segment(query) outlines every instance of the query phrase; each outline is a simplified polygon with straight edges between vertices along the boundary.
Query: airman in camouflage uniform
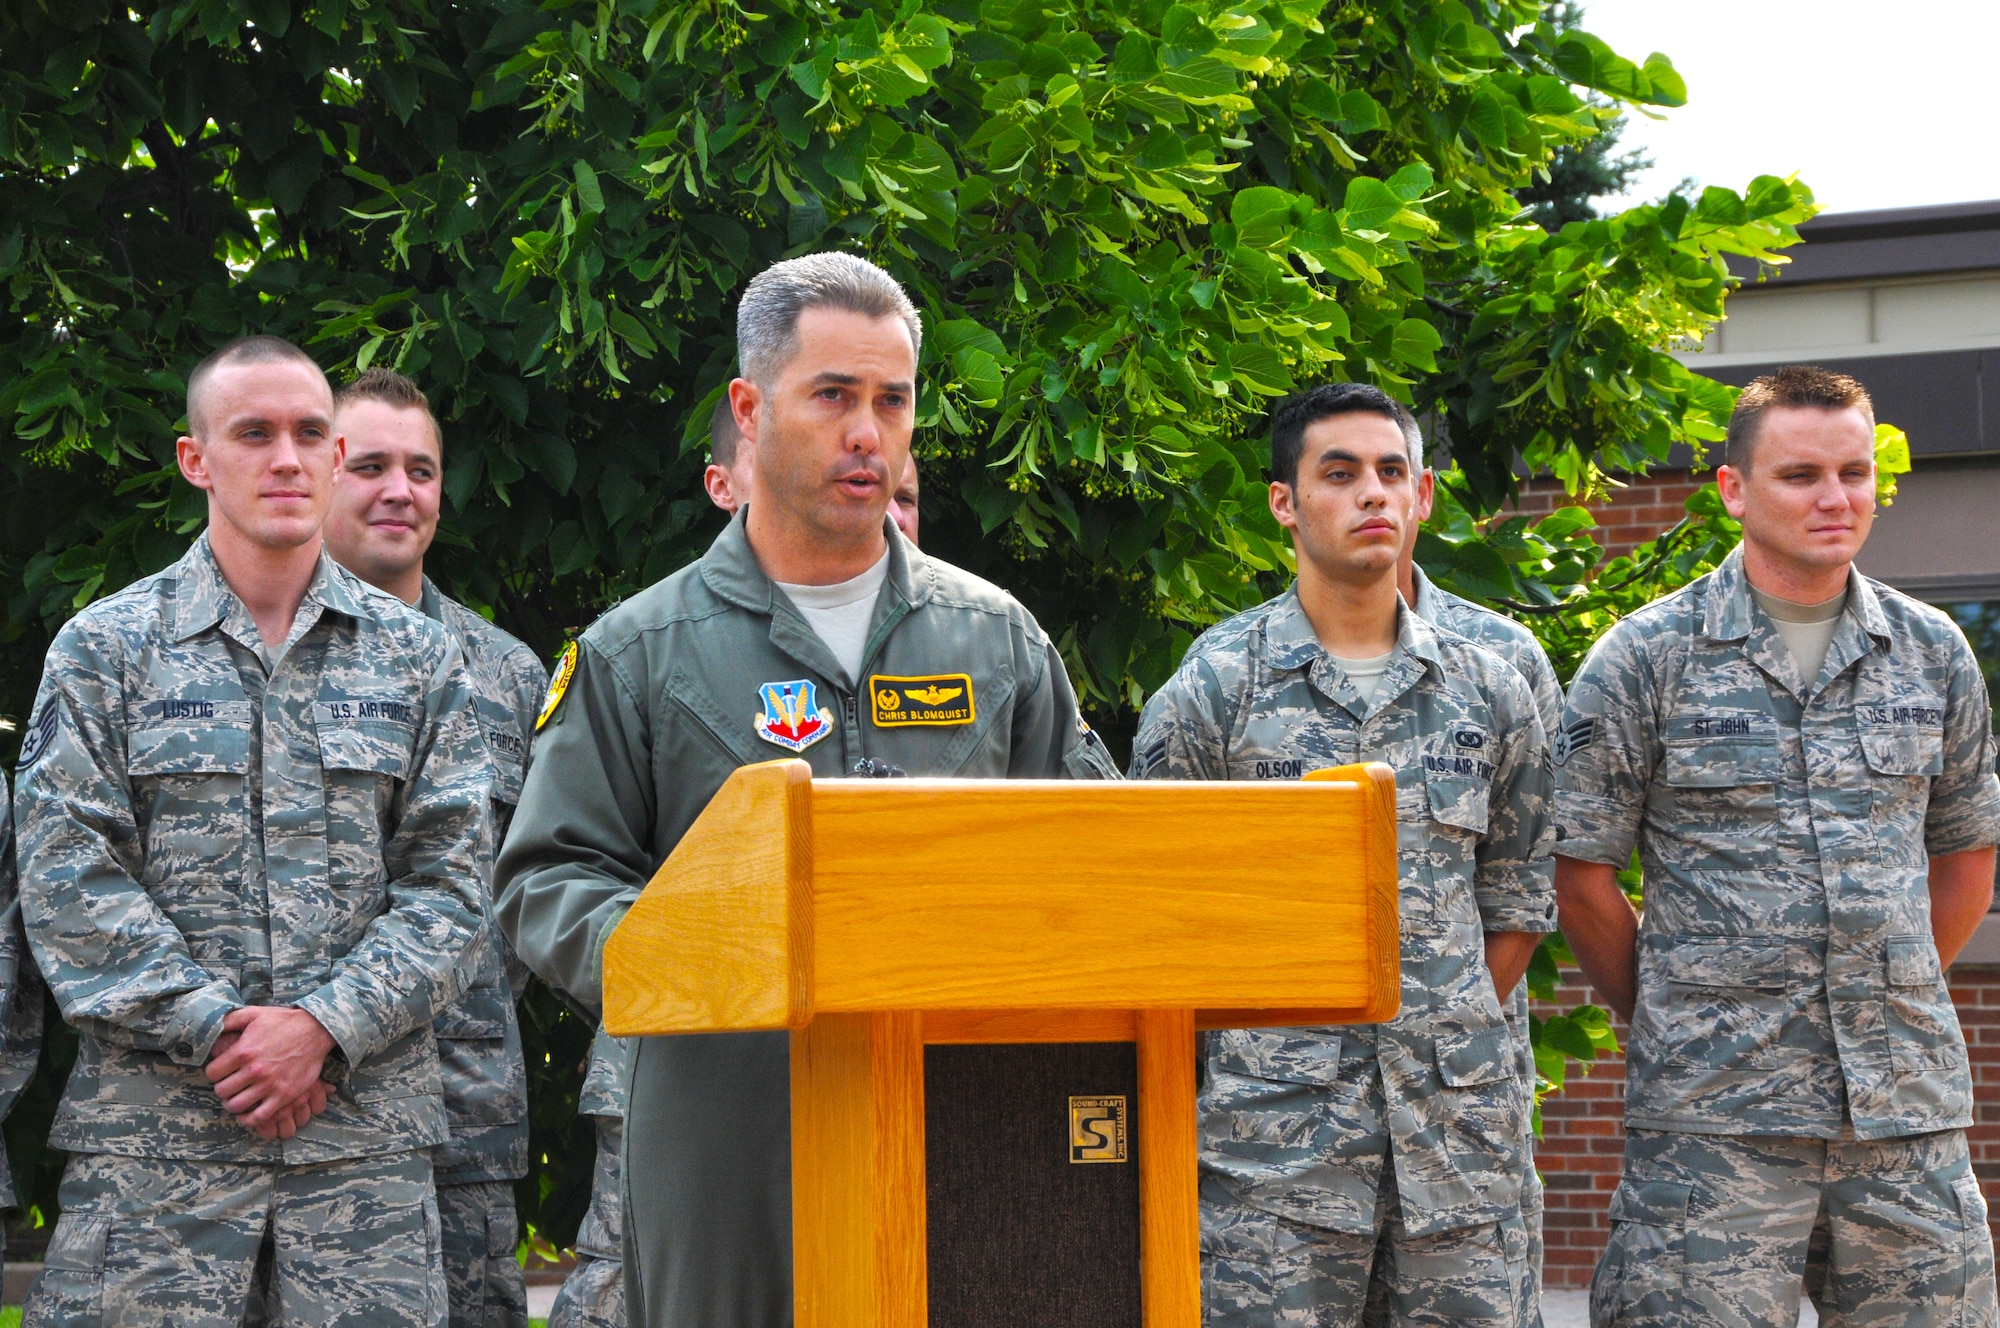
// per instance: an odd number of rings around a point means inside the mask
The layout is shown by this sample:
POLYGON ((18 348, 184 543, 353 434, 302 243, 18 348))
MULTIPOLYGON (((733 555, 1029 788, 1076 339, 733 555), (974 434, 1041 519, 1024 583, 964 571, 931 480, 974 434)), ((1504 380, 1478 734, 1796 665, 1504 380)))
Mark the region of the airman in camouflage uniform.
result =
MULTIPOLYGON (((1385 761, 1398 775, 1402 1007, 1395 1019, 1377 1026, 1231 1030, 1209 1035, 1200 1138, 1203 1281, 1207 1324, 1329 1328, 1362 1322, 1372 1269, 1382 1270, 1390 1322, 1515 1327, 1529 1311, 1533 1291, 1519 1201, 1531 1092, 1482 947, 1494 933, 1544 933, 1554 926, 1546 830, 1549 788, 1545 741, 1531 691, 1511 665, 1459 635, 1435 628, 1393 598, 1396 639, 1370 701, 1321 642, 1298 588, 1206 631, 1142 714, 1131 771, 1132 778, 1295 779, 1314 769, 1361 761, 1385 761)), ((1415 428, 1379 394, 1342 385, 1334 412, 1376 412, 1415 428)))
POLYGON ((26 1311, 28 1324, 164 1323, 234 1325, 250 1300, 260 1255, 268 1264, 283 1322, 442 1326, 446 1311, 429 1149, 447 1140, 432 1016, 455 997, 485 909, 477 886, 491 774, 461 653, 440 626, 344 572, 319 548, 315 507, 336 456, 324 378, 294 347, 260 338, 196 369, 181 463, 211 484, 211 527, 176 564, 82 610, 52 642, 23 750, 17 793, 23 916, 34 955, 80 1045, 49 1142, 72 1154, 60 1194, 63 1211, 26 1311), (259 533, 309 557, 289 631, 274 642, 224 575, 210 544, 226 518, 233 558, 259 533), (194 386, 209 368, 227 403, 202 421, 194 386), (250 1067, 271 1090, 258 1098, 231 1090, 228 1064, 250 1067))
MULTIPOLYGON (((367 369, 335 395, 335 423, 347 444, 324 534, 328 549, 346 568, 440 622, 465 654, 478 721, 495 772, 490 805, 495 836, 481 860, 480 893, 490 901, 492 857, 518 803, 536 717, 548 678, 528 646, 440 591, 422 571, 440 513, 443 475, 441 429, 416 383, 386 368, 367 369)), ((514 1002, 528 975, 490 920, 466 979, 464 995, 435 1019, 450 1139, 433 1153, 451 1328, 527 1328, 526 1282, 516 1255, 520 1238, 512 1182, 528 1174, 527 1081, 514 1002)))
MULTIPOLYGON (((0 778, 0 1121, 4 1121, 35 1071, 39 1059, 43 1026, 43 989, 39 974, 28 951, 17 896, 17 877, 11 798, 0 778)), ((0 1206, 19 1206, 4 1148, 0 1148, 0 1206)))
MULTIPOLYGON (((1558 730, 1564 696, 1552 665, 1536 637, 1526 626, 1500 613, 1439 588, 1412 562, 1408 570, 1411 581, 1410 605, 1420 618, 1483 646, 1513 666, 1529 686, 1546 733, 1553 735, 1558 730)), ((1540 1306, 1544 1256, 1544 1186, 1535 1166, 1532 1129, 1524 1139, 1521 1179, 1521 1213, 1528 1241, 1528 1264, 1534 1287, 1531 1313, 1524 1319, 1523 1328, 1541 1328, 1540 1306)), ((1532 1090, 1537 1074, 1530 1035, 1529 1002, 1525 979, 1515 987, 1504 1007, 1521 1059, 1521 1075, 1532 1090)), ((1379 1278, 1371 1288, 1370 1325, 1385 1321, 1386 1301, 1378 1307, 1379 1278)))
MULTIPOLYGON (((450 1137, 433 1155, 442 1225, 444 1260, 454 1328, 523 1328, 527 1321, 526 1287, 516 1253, 520 1238, 512 1182, 528 1173, 527 1080, 515 1005, 529 975, 490 919, 466 993, 435 1021, 450 1137)), ((480 882, 490 904, 492 856, 518 804, 537 713, 548 682, 540 661, 525 644, 439 591, 426 577, 421 605, 425 614, 441 622, 466 652, 481 729, 496 773, 491 795, 495 836, 481 865, 480 882)))
MULTIPOLYGON (((1948 617, 1834 561, 1826 575, 1846 599, 1817 673, 1808 677, 1754 594, 1747 557, 1777 566, 1764 533, 1783 513, 1746 513, 1746 542, 1712 574, 1626 618, 1599 642, 1574 679, 1556 752, 1559 873, 1565 934, 1608 1001, 1628 1011, 1626 1171, 1611 1208, 1614 1230, 1592 1286, 1592 1323, 1635 1328, 1709 1322, 1790 1328, 1806 1292, 1827 1326, 1996 1323, 1991 1241, 1963 1130, 1972 1120, 1972 1083, 1935 932, 1959 854, 1983 912, 2000 821, 1988 692, 1966 639, 1948 617), (1607 880, 1636 847, 1644 870, 1645 908, 1637 923, 1607 880)), ((1859 385, 1816 371, 1789 370, 1745 392, 1743 402, 1822 432, 1754 438, 1755 466, 1732 438, 1732 465, 1795 491, 1811 544, 1862 540, 1873 505, 1872 438, 1859 385), (1848 525, 1837 485, 1850 489, 1860 525, 1848 525)))
POLYGON ((626 1328, 623 1268, 622 1175, 623 1132, 626 1103, 625 1079, 631 1063, 633 1040, 614 1038, 600 1029, 592 1045, 588 1071, 579 1097, 578 1114, 594 1120, 596 1149, 590 1205, 573 1244, 576 1265, 565 1279, 549 1315, 547 1328, 626 1328))

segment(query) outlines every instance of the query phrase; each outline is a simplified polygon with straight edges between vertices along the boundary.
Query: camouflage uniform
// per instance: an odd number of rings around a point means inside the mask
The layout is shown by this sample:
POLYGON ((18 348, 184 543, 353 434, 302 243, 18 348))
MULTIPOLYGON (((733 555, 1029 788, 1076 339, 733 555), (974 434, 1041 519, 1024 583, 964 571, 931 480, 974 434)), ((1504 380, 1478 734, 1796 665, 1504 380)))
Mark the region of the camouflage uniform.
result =
MULTIPOLYGON (((1116 777, 1101 742, 1081 722, 1060 655, 1026 610, 998 588, 921 553, 888 525, 888 576, 874 608, 861 679, 852 679, 794 605, 758 567, 739 512, 700 561, 622 603, 582 634, 568 688, 537 737, 535 762, 499 865, 500 918, 525 961, 587 1009, 601 1006, 601 948, 642 888, 725 780, 740 766, 798 754, 820 778, 848 776, 866 758, 918 775, 973 777, 1116 777), (929 680, 958 703, 920 701, 906 690, 929 680), (933 707, 930 722, 910 724, 911 707, 933 707)), ((635 1039, 623 1140, 626 1310, 634 1322, 725 1328, 775 1328, 792 1323, 788 1036, 781 1031, 635 1039)))
POLYGON ((73 1155, 61 1191, 63 1213, 27 1311, 28 1322, 164 1321, 234 1324, 245 1307, 261 1245, 277 1266, 277 1301, 286 1322, 329 1323, 337 1304, 358 1323, 442 1325, 445 1309, 428 1149, 447 1140, 432 1013, 455 997, 484 912, 478 884, 491 774, 460 651, 437 625, 321 558, 286 643, 270 650, 215 564, 204 536, 176 565, 82 611, 53 641, 23 752, 17 793, 23 914, 35 958, 81 1041, 49 1142, 73 1155), (288 1140, 260 1140, 231 1117, 202 1072, 228 1012, 247 1004, 285 1004, 313 1013, 337 1043, 327 1073, 338 1085, 326 1111, 288 1140))
POLYGON ((1519 1198, 1531 1089, 1483 958, 1485 932, 1547 932, 1555 924, 1546 828, 1549 781, 1543 732, 1529 688, 1512 667, 1482 648, 1399 610, 1399 641, 1371 705, 1365 707, 1290 592, 1204 633, 1173 678, 1146 706, 1135 743, 1133 777, 1197 779, 1296 779, 1309 770, 1363 760, 1385 761, 1397 771, 1401 862, 1402 1012, 1376 1026, 1228 1031, 1211 1035, 1201 1121, 1203 1281, 1207 1323, 1323 1327, 1360 1322, 1372 1264, 1385 1260, 1392 1322, 1515 1327, 1532 1295, 1519 1198))
MULTIPOLYGON (((11 798, 6 795, 4 780, 0 780, 0 1121, 4 1121, 36 1069, 40 1053, 44 1010, 43 989, 37 968, 29 955, 18 902, 11 798)), ((4 1147, 0 1147, 0 1207, 18 1207, 4 1147)))
POLYGON ((1597 1324, 1794 1323, 1803 1278, 1827 1325, 1996 1322, 1990 1239, 1963 1132, 1973 1116, 1967 1055, 1930 927, 1928 859, 2000 841, 2000 795, 1986 686, 1964 636, 1946 615, 1852 573, 1848 601, 1818 678, 1809 683, 1750 593, 1739 549, 1717 571, 1622 621, 1597 645, 1573 682, 1558 744, 1557 851, 1579 860, 1624 866, 1636 842, 1646 879, 1646 905, 1637 948, 1637 1005, 1627 1051, 1627 1170, 1612 1207, 1614 1233, 1595 1280, 1593 1319, 1597 1324))
POLYGON ((590 1206, 573 1245, 577 1263, 562 1285, 548 1319, 548 1328, 626 1328, 623 1272, 621 1163, 626 1074, 629 1069, 633 1040, 613 1038, 601 1030, 593 1042, 590 1065, 579 1100, 578 1114, 594 1118, 596 1133, 596 1155, 590 1206))
MULTIPOLYGON (((495 926, 490 926, 475 957, 463 997, 433 1022, 441 1060, 449 1139, 433 1155, 452 1328, 526 1328, 526 1287, 516 1252, 520 1238, 512 1182, 528 1174, 527 1082, 514 1003, 528 975, 495 926)), ((528 646, 442 593, 426 578, 419 608, 444 626, 465 653, 479 723, 495 773, 491 797, 495 851, 518 803, 536 718, 549 679, 528 646)), ((490 893, 491 855, 482 859, 482 893, 490 893)))
MULTIPOLYGON (((1436 587, 1420 567, 1412 567, 1417 595, 1412 607, 1419 616, 1488 649, 1514 667, 1529 686, 1546 733, 1552 735, 1558 730, 1564 696, 1552 665, 1534 633, 1516 620, 1436 587)), ((1544 1187, 1534 1163, 1532 1129, 1524 1139, 1521 1181, 1521 1212, 1528 1243, 1528 1264, 1535 1294, 1521 1328, 1539 1328, 1544 1252, 1543 1228, 1544 1187)), ((1525 979, 1515 989, 1503 1006, 1522 1060, 1521 1076, 1532 1087, 1537 1077, 1530 1034, 1529 1001, 1525 979)), ((1385 1322, 1374 1305, 1379 1278, 1371 1288, 1370 1325, 1385 1322)))

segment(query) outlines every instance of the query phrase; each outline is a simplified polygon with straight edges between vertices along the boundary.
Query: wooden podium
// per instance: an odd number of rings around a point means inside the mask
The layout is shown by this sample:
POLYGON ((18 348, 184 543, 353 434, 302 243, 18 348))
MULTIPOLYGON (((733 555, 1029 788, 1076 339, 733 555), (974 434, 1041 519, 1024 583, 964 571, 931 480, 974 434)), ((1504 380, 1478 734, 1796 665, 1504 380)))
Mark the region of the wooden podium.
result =
MULTIPOLYGON (((1198 1028, 1376 1022, 1397 1012, 1400 980, 1394 773, 1379 763, 1313 772, 1300 782, 1111 782, 813 779, 805 761, 783 760, 738 769, 692 826, 604 947, 604 1024, 616 1036, 791 1029, 794 1279, 797 1328, 924 1328, 928 1321, 925 1044, 1136 1043, 1137 1293, 1144 1328, 1200 1328, 1194 1039, 1198 1028)), ((1084 1143, 1123 1146, 1125 1117, 1088 1130, 1084 1143)))

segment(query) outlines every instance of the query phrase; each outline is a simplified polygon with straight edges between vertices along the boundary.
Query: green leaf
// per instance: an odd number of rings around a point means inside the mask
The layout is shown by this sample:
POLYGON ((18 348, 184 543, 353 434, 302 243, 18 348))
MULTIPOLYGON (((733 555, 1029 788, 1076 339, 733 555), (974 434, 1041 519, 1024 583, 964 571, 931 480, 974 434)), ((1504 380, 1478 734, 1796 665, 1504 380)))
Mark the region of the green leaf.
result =
POLYGON ((1430 323, 1418 318, 1407 318, 1398 323, 1392 338, 1393 352, 1400 362, 1430 372, 1436 372, 1435 353, 1443 345, 1441 336, 1430 323))

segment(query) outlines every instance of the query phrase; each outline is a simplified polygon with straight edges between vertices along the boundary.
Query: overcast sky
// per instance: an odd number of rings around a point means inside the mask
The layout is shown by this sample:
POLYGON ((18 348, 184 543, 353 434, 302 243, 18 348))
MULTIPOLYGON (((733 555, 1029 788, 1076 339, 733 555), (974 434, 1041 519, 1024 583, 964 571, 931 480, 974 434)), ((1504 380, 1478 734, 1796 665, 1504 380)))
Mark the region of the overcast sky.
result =
POLYGON ((1684 177, 1741 190, 1756 174, 1800 174, 1827 211, 1851 211, 2000 198, 2000 146, 1994 139, 2000 112, 2000 0, 1622 0, 1587 0, 1584 26, 1634 61, 1655 50, 1666 53, 1687 82, 1688 104, 1656 122, 1634 115, 1621 145, 1644 146, 1657 163, 1630 191, 1635 202, 1658 197, 1684 177))

